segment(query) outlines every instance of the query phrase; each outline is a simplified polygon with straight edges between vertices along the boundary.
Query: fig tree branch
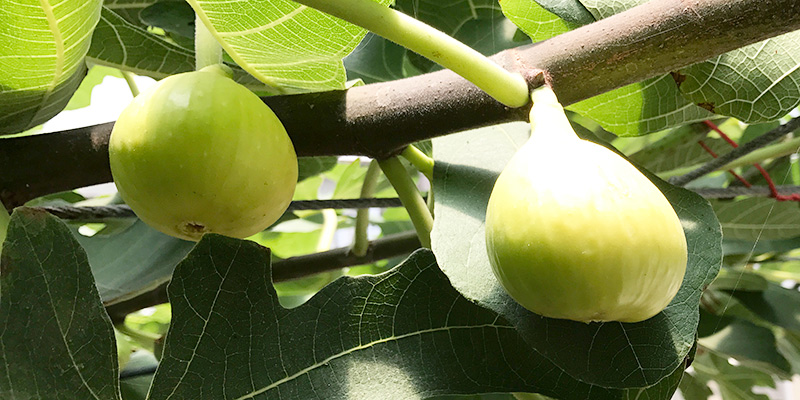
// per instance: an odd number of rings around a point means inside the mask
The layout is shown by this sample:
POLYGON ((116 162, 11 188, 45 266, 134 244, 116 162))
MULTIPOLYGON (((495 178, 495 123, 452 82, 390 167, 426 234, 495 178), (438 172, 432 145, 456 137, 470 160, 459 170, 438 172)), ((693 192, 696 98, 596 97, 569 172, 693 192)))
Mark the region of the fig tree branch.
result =
MULTIPOLYGON (((670 72, 744 46, 800 28, 800 0, 660 0, 649 2, 625 12, 536 44, 504 51, 492 57, 502 67, 523 74, 531 86, 540 85, 539 72, 543 72, 565 106, 625 85, 670 72)), ((342 91, 268 97, 263 99, 283 121, 300 156, 331 155, 365 155, 381 159, 396 154, 410 143, 464 130, 511 121, 526 120, 527 109, 505 107, 456 74, 445 70, 401 80, 367 85, 342 91)), ((0 153, 0 200, 10 208, 41 195, 111 181, 106 147, 113 123, 108 123, 74 130, 3 140, 0 153)))

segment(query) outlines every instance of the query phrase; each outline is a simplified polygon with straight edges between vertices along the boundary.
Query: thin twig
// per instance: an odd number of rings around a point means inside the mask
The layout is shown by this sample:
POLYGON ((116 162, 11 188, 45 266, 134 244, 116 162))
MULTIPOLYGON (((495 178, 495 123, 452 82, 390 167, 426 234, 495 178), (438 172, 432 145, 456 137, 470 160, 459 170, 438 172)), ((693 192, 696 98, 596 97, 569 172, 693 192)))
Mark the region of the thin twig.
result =
MULTIPOLYGON (((691 190, 708 199, 712 199, 731 198, 739 196, 764 197, 769 197, 773 195, 770 186, 753 186, 751 187, 738 187, 716 188, 692 188, 691 190)), ((775 188, 780 195, 785 196, 790 196, 794 194, 800 194, 800 186, 775 186, 775 188)))
MULTIPOLYGON (((36 207, 60 218, 68 220, 95 221, 106 219, 121 218, 135 218, 136 216, 130 208, 126 205, 110 205, 108 206, 84 206, 80 207, 72 206, 48 206, 36 207)), ((286 211, 332 209, 341 209, 384 208, 401 207, 402 205, 399 198, 368 198, 364 199, 313 200, 293 201, 286 211)))
MULTIPOLYGON (((415 232, 410 231, 384 237, 370 242, 366 254, 360 257, 353 254, 348 246, 324 252, 288 258, 272 264, 272 281, 277 283, 301 278, 325 272, 339 270, 347 267, 366 264, 385 259, 406 255, 419 248, 420 243, 415 232)), ((168 302, 166 283, 152 290, 127 300, 106 307, 107 312, 115 324, 124 321, 126 315, 144 308, 168 302)))
POLYGON ((718 169, 734 160, 765 146, 774 141, 800 128, 800 118, 794 118, 785 124, 780 126, 725 154, 684 175, 671 178, 669 182, 677 186, 684 186, 690 182, 718 169))
MULTIPOLYGON (((110 205, 108 206, 87 206, 83 207, 69 206, 50 206, 34 207, 48 212, 62 219, 89 222, 101 221, 105 219, 126 218, 136 218, 135 214, 125 205, 110 205)), ((293 201, 287 211, 304 210, 337 209, 389 208, 402 206, 399 198, 366 198, 362 199, 314 200, 293 201)), ((706 198, 726 198, 738 196, 770 196, 770 188, 766 186, 755 186, 750 188, 742 187, 714 188, 690 188, 695 192, 706 198)), ((785 195, 796 193, 800 193, 800 186, 777 186, 778 193, 785 195)))
MULTIPOLYGON (((369 241, 368 237, 369 219, 369 214, 370 210, 365 208, 358 209, 355 223, 354 240, 351 249, 354 254, 360 256, 365 255, 368 249, 369 241)), ((368 168, 364 178, 360 195, 363 200, 372 197, 376 188, 380 174, 380 168, 376 160, 372 160, 368 168)))

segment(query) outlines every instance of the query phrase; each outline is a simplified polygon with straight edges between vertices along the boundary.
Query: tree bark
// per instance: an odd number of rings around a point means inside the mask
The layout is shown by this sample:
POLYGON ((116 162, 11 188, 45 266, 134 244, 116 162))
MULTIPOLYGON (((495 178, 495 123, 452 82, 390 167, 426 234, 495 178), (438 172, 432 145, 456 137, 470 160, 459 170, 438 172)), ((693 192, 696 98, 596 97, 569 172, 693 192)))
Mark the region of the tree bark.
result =
MULTIPOLYGON (((661 75, 741 47, 800 28, 800 0, 657 0, 537 44, 504 51, 492 58, 504 67, 523 74, 532 86, 540 84, 541 71, 565 105, 652 77, 661 75)), ((493 100, 470 83, 449 71, 439 71, 401 80, 367 85, 342 91, 268 97, 263 99, 284 123, 300 156, 335 155, 361 155, 383 158, 401 151, 407 144, 459 131, 527 118, 527 108, 510 109, 493 100)), ((41 195, 111 181, 107 153, 107 143, 113 124, 109 123, 69 131, 2 140, 0 150, 0 200, 9 208, 41 195)))

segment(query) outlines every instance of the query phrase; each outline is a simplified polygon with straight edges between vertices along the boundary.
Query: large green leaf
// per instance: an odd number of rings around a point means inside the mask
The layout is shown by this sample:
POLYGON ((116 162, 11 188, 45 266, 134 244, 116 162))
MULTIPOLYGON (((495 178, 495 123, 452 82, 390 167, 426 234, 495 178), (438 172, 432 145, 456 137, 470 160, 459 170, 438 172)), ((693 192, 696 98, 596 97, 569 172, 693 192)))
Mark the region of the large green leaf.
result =
POLYGON ((582 101, 569 106, 568 109, 593 119, 599 123, 607 130, 620 136, 636 136, 659 131, 687 123, 704 120, 713 117, 712 113, 693 104, 682 96, 672 76, 664 75, 620 88, 582 101))
MULTIPOLYGON (((107 7, 103 7, 100 20, 94 34, 91 47, 87 55, 87 60, 94 64, 98 64, 120 69, 159 79, 178 73, 193 71, 195 67, 194 49, 192 44, 179 44, 158 35, 148 32, 146 28, 132 23, 107 7)), ((234 80, 253 90, 269 91, 269 88, 238 67, 232 66, 234 80)))
POLYGON ((148 373, 142 374, 140 371, 150 370, 157 362, 153 355, 146 351, 135 351, 132 355, 124 370, 120 374, 120 385, 122 400, 145 400, 153 379, 153 373, 148 373))
POLYGON ((172 1, 161 1, 153 4, 141 10, 139 17, 142 23, 162 29, 174 39, 178 37, 193 41, 195 32, 195 14, 192 8, 184 1, 172 1))
POLYGON ((403 66, 407 52, 405 48, 369 32, 356 50, 344 59, 348 79, 361 79, 366 84, 400 79, 410 75, 403 66))
POLYGON ((132 226, 120 233, 112 235, 97 235, 90 237, 83 236, 75 230, 74 234, 86 251, 101 299, 107 305, 121 301, 151 289, 169 280, 174 268, 193 247, 194 243, 168 236, 151 228, 138 219, 132 226))
POLYGON ((159 79, 173 74, 194 70, 194 54, 193 49, 182 47, 148 32, 144 28, 131 23, 107 7, 104 7, 87 57, 92 63, 104 65, 125 70, 159 79))
POLYGON ((719 387, 721 396, 725 400, 770 400, 766 394, 756 394, 753 390, 755 386, 764 387, 775 387, 774 379, 767 373, 741 365, 733 366, 725 357, 721 357, 711 353, 706 353, 696 359, 693 365, 695 377, 702 382, 714 381, 719 387))
POLYGON ((13 214, 7 241, 0 260, 0 358, 0 399, 119 399, 117 356, 113 329, 96 290, 87 258, 64 223, 44 212, 19 207, 13 214))
MULTIPOLYGON (((346 77, 342 59, 354 49, 367 32, 363 29, 313 9, 288 0, 243 0, 232 3, 226 0, 188 0, 196 13, 239 66, 263 82, 280 91, 344 89, 346 77)), ((391 0, 375 0, 388 6, 391 0)))
POLYGON ((775 336, 771 330, 740 319, 736 319, 724 328, 710 336, 698 339, 698 344, 720 356, 734 358, 741 362, 745 362, 750 366, 787 378, 791 377, 791 367, 788 361, 778 352, 775 336))
POLYGON ((780 202, 770 198, 762 198, 753 197, 737 200, 730 200, 726 201, 716 200, 710 201, 721 224, 726 238, 754 241, 762 240, 789 239, 800 235, 800 208, 796 202, 780 202))
POLYGON ((64 108, 79 85, 86 71, 84 59, 90 44, 93 30, 98 21, 102 0, 43 0, 34 5, 29 2, 4 1, 0 11, 0 67, 0 134, 18 133, 48 120, 64 108))
POLYGON ((707 137, 709 129, 704 123, 693 123, 673 129, 662 139, 629 156, 630 160, 654 173, 666 172, 683 167, 697 165, 710 161, 714 158, 698 143, 701 142, 716 154, 723 154, 731 149, 730 145, 720 138, 713 138, 707 137))
POLYGON ((719 273, 715 280, 709 285, 709 289, 720 290, 734 290, 752 292, 759 292, 767 289, 768 285, 768 281, 763 276, 758 273, 741 269, 725 268, 721 268, 719 273))
MULTIPOLYGON (((800 247, 800 238, 796 237, 788 239, 776 240, 768 240, 760 239, 754 243, 752 240, 738 239, 733 239, 725 237, 723 241, 723 251, 726 256, 731 255, 757 255, 766 253, 787 252, 800 247)), ((800 278, 800 271, 795 271, 798 278, 800 278)))
POLYGON ((592 15, 597 20, 599 20, 627 10, 634 7, 648 2, 650 0, 618 0, 614 1, 596 0, 579 0, 582 4, 592 15))
POLYGON ((555 7, 546 8, 537 3, 547 3, 528 0, 503 0, 500 4, 505 15, 535 42, 545 40, 585 24, 591 23, 595 20, 578 1, 549 1, 555 6, 561 5, 560 9, 555 7), (570 22, 566 15, 574 15, 578 17, 570 22))
POLYGON ((800 104, 800 32, 792 32, 723 54, 711 60, 691 66, 680 71, 687 78, 680 86, 681 92, 692 101, 716 113, 731 116, 749 123, 768 122, 781 118, 800 104))
POLYGON ((738 291, 734 292, 734 297, 743 305, 758 315, 765 321, 795 333, 800 333, 800 293, 796 290, 784 288, 774 283, 770 283, 765 291, 738 291))
POLYGON ((298 182, 325 172, 328 171, 336 166, 338 158, 334 156, 320 156, 316 157, 298 157, 298 182))
POLYGON ((709 387, 703 382, 699 380, 689 373, 686 373, 680 383, 680 390, 685 400, 707 400, 713 393, 709 387))
MULTIPOLYGON (((432 238, 438 262, 456 288, 465 296, 496 311, 511 321, 529 345, 529 349, 545 356, 574 379, 607 387, 638 387, 652 385, 674 371, 692 348, 698 320, 697 307, 702 289, 714 279, 721 262, 721 238, 719 224, 707 202, 692 192, 675 187, 650 176, 675 208, 683 224, 689 248, 688 268, 681 290, 665 311, 650 320, 635 324, 605 323, 584 324, 571 321, 550 319, 538 316, 525 310, 510 298, 495 279, 486 253, 484 227, 485 209, 496 177, 519 146, 526 140, 529 127, 524 123, 514 123, 461 133, 434 140, 435 171, 434 176, 436 218, 432 238)), ((553 168, 570 168, 566 165, 553 168)))
POLYGON ((104 0, 103 6, 122 17, 132 24, 144 28, 146 27, 141 20, 140 13, 145 9, 155 4, 165 1, 177 1, 181 2, 184 0, 104 0))
POLYGON ((583 25, 594 22, 596 19, 589 11, 583 3, 579 0, 536 0, 535 2, 540 6, 564 20, 574 24, 583 25))
MULTIPOLYGON (((149 398, 298 398, 351 399, 374 398, 421 399, 437 395, 506 392, 511 391, 540 392, 563 399, 631 399, 630 393, 589 386, 565 377, 562 371, 534 352, 518 351, 526 346, 514 328, 502 317, 465 299, 453 289, 436 264, 432 252, 420 249, 394 270, 378 276, 342 277, 324 288, 305 304, 288 310, 280 306, 270 280, 270 253, 255 243, 207 234, 176 270, 168 291, 172 303, 173 317, 164 352, 149 398)), ((677 385, 680 375, 675 375, 653 389, 659 399, 666 400, 677 385)))

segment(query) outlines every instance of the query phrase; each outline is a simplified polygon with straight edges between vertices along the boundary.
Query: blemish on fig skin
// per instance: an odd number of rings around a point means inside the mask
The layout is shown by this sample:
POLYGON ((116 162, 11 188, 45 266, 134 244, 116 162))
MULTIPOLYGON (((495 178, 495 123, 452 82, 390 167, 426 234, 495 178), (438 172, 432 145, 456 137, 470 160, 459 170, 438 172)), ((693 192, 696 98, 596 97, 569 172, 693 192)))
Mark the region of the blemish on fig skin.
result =
POLYGON ((698 106, 707 110, 713 113, 715 113, 715 107, 714 103, 711 103, 705 102, 703 103, 697 103, 698 106))
POLYGON ((180 232, 184 233, 188 236, 193 237, 200 237, 204 233, 208 232, 207 228, 204 224, 188 221, 190 222, 184 222, 180 224, 178 228, 180 232))

